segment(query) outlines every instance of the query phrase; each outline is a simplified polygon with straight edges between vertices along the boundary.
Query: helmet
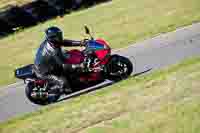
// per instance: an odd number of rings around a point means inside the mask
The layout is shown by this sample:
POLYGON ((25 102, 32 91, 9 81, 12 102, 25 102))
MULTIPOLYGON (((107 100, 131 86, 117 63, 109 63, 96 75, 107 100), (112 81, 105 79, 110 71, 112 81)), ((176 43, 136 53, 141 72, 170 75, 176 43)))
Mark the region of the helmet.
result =
POLYGON ((46 29, 45 33, 46 35, 46 39, 51 42, 54 43, 58 42, 62 42, 63 40, 63 34, 61 30, 57 27, 51 27, 47 29, 46 29))

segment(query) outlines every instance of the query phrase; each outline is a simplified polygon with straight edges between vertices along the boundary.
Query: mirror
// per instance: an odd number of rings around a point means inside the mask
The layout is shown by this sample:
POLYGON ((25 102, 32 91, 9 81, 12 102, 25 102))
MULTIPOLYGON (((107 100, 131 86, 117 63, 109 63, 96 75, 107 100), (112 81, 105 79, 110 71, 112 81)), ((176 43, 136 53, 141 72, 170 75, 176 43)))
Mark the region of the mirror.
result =
POLYGON ((86 25, 84 26, 86 34, 90 34, 90 30, 89 29, 86 25))
POLYGON ((91 33, 90 34, 90 30, 87 25, 84 26, 85 30, 85 33, 89 35, 92 41, 94 39, 91 33))

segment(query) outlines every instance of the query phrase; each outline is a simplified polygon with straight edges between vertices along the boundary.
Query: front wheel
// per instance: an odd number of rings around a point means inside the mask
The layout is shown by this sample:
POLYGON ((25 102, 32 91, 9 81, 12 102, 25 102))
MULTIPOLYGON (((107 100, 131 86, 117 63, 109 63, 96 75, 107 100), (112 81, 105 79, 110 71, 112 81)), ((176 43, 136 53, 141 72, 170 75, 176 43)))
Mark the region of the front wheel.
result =
POLYGON ((30 82, 31 83, 28 83, 25 89, 25 93, 27 97, 32 103, 40 105, 45 105, 56 102, 60 97, 61 94, 58 92, 54 92, 56 91, 52 92, 47 90, 45 90, 45 88, 36 87, 34 83, 30 82))
POLYGON ((107 76, 109 80, 117 81, 122 80, 128 78, 128 76, 130 76, 133 71, 133 65, 131 61, 127 58, 122 56, 116 55, 112 55, 112 56, 107 66, 107 76))

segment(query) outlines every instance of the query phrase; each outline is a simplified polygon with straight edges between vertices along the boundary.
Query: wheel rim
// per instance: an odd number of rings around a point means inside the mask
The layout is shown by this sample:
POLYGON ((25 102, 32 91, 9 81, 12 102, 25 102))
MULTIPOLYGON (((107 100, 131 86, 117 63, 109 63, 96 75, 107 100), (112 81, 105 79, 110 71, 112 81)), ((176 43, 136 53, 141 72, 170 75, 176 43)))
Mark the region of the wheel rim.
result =
POLYGON ((58 96, 58 92, 52 91, 46 87, 48 86, 46 84, 43 88, 39 87, 35 87, 31 90, 30 95, 33 100, 36 101, 44 103, 50 103, 55 101, 59 98, 57 98, 58 96))
POLYGON ((117 63, 114 64, 114 70, 112 66, 111 69, 115 71, 111 72, 111 75, 116 76, 118 76, 122 79, 127 77, 128 75, 128 65, 127 64, 122 62, 123 61, 118 60, 117 63))
POLYGON ((30 96, 31 94, 31 97, 35 100, 43 100, 47 99, 48 92, 46 92, 46 87, 45 89, 46 85, 44 88, 38 87, 33 88, 33 91, 32 89, 30 96))

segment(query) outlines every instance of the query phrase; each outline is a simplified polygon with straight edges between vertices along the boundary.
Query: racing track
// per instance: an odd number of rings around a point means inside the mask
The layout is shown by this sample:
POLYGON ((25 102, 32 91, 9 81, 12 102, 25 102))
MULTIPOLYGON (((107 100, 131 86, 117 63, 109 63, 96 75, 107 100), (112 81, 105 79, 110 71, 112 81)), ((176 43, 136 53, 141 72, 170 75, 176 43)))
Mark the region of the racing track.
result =
MULTIPOLYGON (((141 42, 137 43, 126 48, 114 52, 122 55, 129 56, 135 66, 134 73, 137 74, 150 70, 149 72, 174 64, 181 62, 183 59, 195 56, 200 56, 200 22, 187 27, 182 28, 170 33, 160 35, 151 39, 141 42)), ((19 82, 0 89, 0 123, 14 117, 25 114, 26 113, 35 111, 41 107, 33 104, 28 101, 25 96, 23 82, 19 82)), ((78 92, 61 100, 64 100, 85 93, 94 89, 101 88, 105 86, 111 82, 108 81, 96 87, 89 88, 80 92, 78 92)))

